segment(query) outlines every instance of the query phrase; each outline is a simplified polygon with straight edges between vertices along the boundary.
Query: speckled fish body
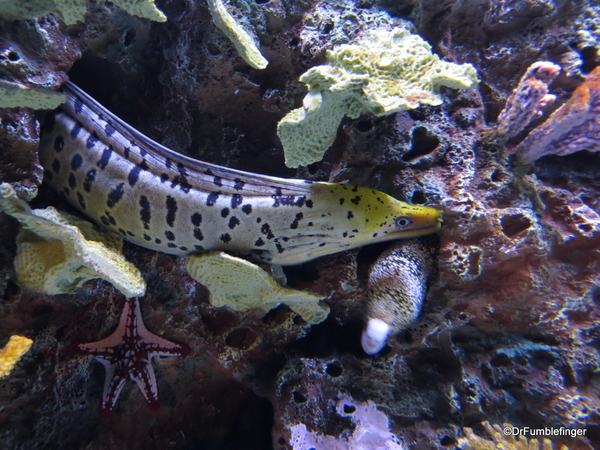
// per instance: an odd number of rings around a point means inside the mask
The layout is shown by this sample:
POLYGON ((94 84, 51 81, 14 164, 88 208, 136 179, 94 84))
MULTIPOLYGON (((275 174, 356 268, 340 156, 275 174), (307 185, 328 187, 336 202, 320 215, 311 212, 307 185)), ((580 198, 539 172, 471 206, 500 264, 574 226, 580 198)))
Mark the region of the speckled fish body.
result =
POLYGON ((46 119, 40 145, 40 161, 44 168, 44 180, 82 213, 97 223, 120 234, 129 241, 146 248, 178 255, 207 250, 220 250, 276 264, 297 264, 325 255, 384 240, 428 234, 440 229, 441 214, 433 208, 406 204, 378 191, 352 185, 277 178, 235 170, 195 160, 177 153, 153 141, 119 119, 70 82, 62 88, 68 101, 46 119))
POLYGON ((361 344, 367 354, 376 354, 385 346, 388 336, 406 328, 418 318, 427 293, 429 279, 436 269, 439 244, 437 240, 429 238, 422 238, 399 241, 394 243, 378 257, 371 267, 368 282, 368 298, 366 316, 366 326, 362 336, 361 344))

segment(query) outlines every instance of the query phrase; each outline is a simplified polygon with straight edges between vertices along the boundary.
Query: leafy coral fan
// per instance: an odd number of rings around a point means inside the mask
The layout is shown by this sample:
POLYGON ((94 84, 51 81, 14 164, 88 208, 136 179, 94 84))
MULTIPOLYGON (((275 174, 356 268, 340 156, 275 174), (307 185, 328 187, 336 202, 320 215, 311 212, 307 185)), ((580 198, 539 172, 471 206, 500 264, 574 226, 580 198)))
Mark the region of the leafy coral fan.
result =
POLYGON ((520 160, 527 163, 546 155, 554 154, 564 156, 578 151, 587 150, 591 152, 600 152, 600 66, 591 72, 586 79, 573 93, 566 103, 553 113, 548 120, 531 132, 527 138, 513 150, 520 160))
POLYGON ((419 36, 412 34, 407 29, 395 28, 391 31, 384 28, 375 28, 368 31, 355 42, 341 45, 326 53, 329 64, 311 68, 299 78, 307 85, 309 92, 305 98, 303 107, 293 110, 278 123, 278 135, 282 142, 288 167, 296 167, 319 161, 327 149, 334 141, 338 127, 344 116, 356 118, 365 111, 381 116, 425 105, 440 105, 443 99, 439 94, 439 87, 444 86, 456 89, 472 88, 479 82, 474 67, 468 63, 460 65, 444 61, 431 52, 431 46, 419 36))

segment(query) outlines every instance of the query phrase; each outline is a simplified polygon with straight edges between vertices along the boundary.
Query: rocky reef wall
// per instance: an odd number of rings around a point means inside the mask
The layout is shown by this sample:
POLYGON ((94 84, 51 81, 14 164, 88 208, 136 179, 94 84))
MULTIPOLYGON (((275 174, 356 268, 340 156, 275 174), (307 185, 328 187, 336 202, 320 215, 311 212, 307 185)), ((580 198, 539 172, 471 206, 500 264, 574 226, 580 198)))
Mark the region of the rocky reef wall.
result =
MULTIPOLYGON (((443 209, 444 224, 439 236, 439 270, 432 282, 419 320, 391 339, 382 353, 370 358, 360 348, 369 265, 384 248, 380 245, 323 257, 310 263, 283 268, 289 286, 326 297, 331 311, 327 321, 311 326, 284 304, 266 313, 259 308, 241 312, 211 306, 207 289, 187 275, 184 259, 124 243, 124 255, 140 269, 148 288, 140 304, 146 325, 153 333, 188 344, 190 356, 157 360, 154 364, 162 406, 157 412, 146 408, 141 391, 127 382, 111 418, 98 415, 104 374, 101 365, 68 349, 72 341, 98 341, 116 327, 124 296, 103 280, 88 281, 76 293, 47 296, 20 288, 13 268, 18 223, 0 213, 0 342, 20 333, 35 342, 9 375, 0 381, 0 433, 4 448, 265 449, 346 448, 366 429, 379 438, 369 448, 455 449, 467 426, 486 437, 484 422, 587 430, 584 437, 553 436, 552 440, 573 449, 593 449, 600 440, 600 153, 588 151, 597 141, 568 156, 548 155, 524 166, 511 154, 520 142, 562 105, 600 64, 600 8, 596 1, 362 0, 234 0, 227 6, 241 24, 253 32, 268 66, 260 71, 249 66, 215 24, 205 1, 156 0, 167 21, 155 22, 129 14, 117 4, 88 0, 85 20, 68 25, 56 14, 20 20, 0 19, 0 78, 32 90, 55 90, 67 77, 132 126, 168 147, 200 160, 253 172, 319 181, 349 182, 383 191, 401 200, 443 209), (423 106, 380 117, 369 114, 343 119, 334 142, 320 162, 294 169, 286 167, 276 125, 288 112, 301 106, 307 90, 297 79, 310 68, 326 62, 326 51, 355 39, 376 26, 404 27, 424 38, 442 60, 474 66, 481 83, 470 89, 440 88, 441 106, 423 106), (504 141, 494 138, 501 110, 530 64, 544 60, 560 65, 561 72, 549 87, 557 100, 520 133, 504 141)), ((71 206, 44 185, 37 155, 41 113, 25 107, 0 109, 0 182, 9 182, 20 197, 40 209, 50 205, 73 214, 71 206)))

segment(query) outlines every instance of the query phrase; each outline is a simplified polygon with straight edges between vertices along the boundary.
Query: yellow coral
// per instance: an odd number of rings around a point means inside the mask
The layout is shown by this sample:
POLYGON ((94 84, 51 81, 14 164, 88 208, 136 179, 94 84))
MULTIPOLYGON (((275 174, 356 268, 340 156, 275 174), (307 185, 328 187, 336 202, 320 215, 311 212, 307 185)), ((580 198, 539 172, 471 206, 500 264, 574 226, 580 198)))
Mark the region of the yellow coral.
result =
MULTIPOLYGON (((458 439, 458 445, 464 450, 553 450, 553 445, 551 439, 543 439, 541 448, 537 439, 533 439, 527 440, 524 436, 520 436, 518 439, 512 434, 513 426, 507 423, 502 426, 497 424, 491 425, 487 422, 483 422, 483 426, 493 439, 492 441, 483 438, 476 435, 471 428, 463 428, 465 437, 458 439), (505 431, 510 429, 510 433, 505 431)), ((562 445, 558 450, 569 450, 566 446, 562 445)))
POLYGON ((14 366, 29 349, 33 343, 33 340, 17 335, 11 336, 9 341, 6 345, 0 352, 0 379, 8 375, 14 366))
MULTIPOLYGON (((14 20, 39 17, 43 16, 49 13, 55 13, 59 15, 68 26, 84 20, 84 16, 87 10, 86 0, 20 0, 18 1, 6 1, 0 3, 0 16, 14 20)), ((154 0, 112 0, 113 3, 121 7, 131 14, 141 17, 160 22, 166 21, 166 17, 154 4, 154 0)))
POLYGON ((420 37, 400 28, 389 31, 384 28, 370 30, 354 43, 341 45, 326 53, 329 64, 313 67, 299 78, 307 85, 309 92, 302 108, 293 110, 279 122, 277 131, 284 148, 286 165, 293 167, 309 164, 319 160, 335 139, 339 125, 343 117, 357 118, 364 111, 380 116, 417 107, 421 104, 438 106, 443 101, 438 92, 441 85, 457 89, 474 87, 478 81, 474 67, 468 63, 460 65, 443 61, 431 51, 431 46, 420 37))
POLYGON ((60 213, 51 207, 41 210, 31 210, 26 203, 18 199, 12 187, 3 182, 0 186, 0 208, 20 221, 23 226, 17 238, 18 249, 15 261, 15 267, 19 283, 32 290, 52 295, 62 293, 72 293, 88 279, 101 278, 110 282, 128 297, 140 296, 144 294, 146 286, 139 270, 122 255, 122 240, 117 234, 97 231, 92 224, 69 214, 60 213))
POLYGON ((233 16, 229 13, 221 0, 208 0, 208 6, 215 24, 227 37, 234 45, 242 58, 252 67, 258 69, 263 69, 267 67, 268 61, 264 58, 254 40, 235 20, 233 16))
POLYGON ((207 287, 211 293, 210 300, 212 305, 218 307, 225 306, 238 311, 257 308, 267 311, 283 303, 299 314, 310 324, 320 323, 326 318, 329 312, 329 306, 320 301, 325 298, 317 295, 280 286, 273 277, 260 267, 245 260, 227 254, 223 252, 214 251, 188 257, 187 266, 188 273, 195 279, 207 287))

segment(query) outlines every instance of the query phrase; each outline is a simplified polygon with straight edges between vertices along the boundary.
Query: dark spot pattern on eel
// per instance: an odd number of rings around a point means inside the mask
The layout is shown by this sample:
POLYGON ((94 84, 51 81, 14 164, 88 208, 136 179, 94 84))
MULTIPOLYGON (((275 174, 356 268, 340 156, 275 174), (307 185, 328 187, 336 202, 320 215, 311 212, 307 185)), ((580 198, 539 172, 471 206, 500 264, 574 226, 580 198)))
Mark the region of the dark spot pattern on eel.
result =
POLYGON ((140 201, 139 203, 141 208, 140 211, 140 217, 144 226, 144 229, 148 230, 150 229, 149 225, 151 218, 150 204, 146 196, 142 196, 140 197, 140 201))
POLYGON ((171 227, 175 227, 175 221, 177 210, 178 209, 177 202, 173 197, 169 196, 167 196, 166 203, 167 213, 166 220, 167 224, 171 227))
POLYGON ((110 208, 114 207, 114 205, 122 199, 125 192, 124 189, 124 182, 122 182, 108 194, 107 206, 110 208))

